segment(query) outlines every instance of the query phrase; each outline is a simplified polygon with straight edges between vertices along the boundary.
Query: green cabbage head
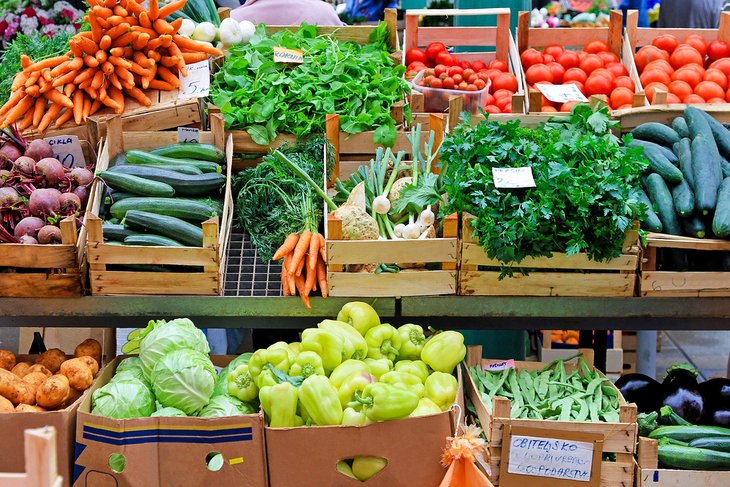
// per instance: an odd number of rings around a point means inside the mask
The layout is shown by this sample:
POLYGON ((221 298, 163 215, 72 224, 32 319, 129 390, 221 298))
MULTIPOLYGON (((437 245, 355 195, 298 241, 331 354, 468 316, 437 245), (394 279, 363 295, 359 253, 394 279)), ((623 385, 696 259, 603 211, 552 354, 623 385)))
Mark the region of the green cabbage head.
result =
POLYGON ((252 408, 236 398, 229 396, 216 396, 211 399, 210 403, 201 410, 198 416, 210 418, 217 417, 234 416, 254 413, 253 412, 252 408))
POLYGON ((119 419, 146 417, 150 416, 155 410, 155 399, 152 392, 144 382, 132 376, 128 376, 111 382, 96 390, 92 396, 92 414, 119 419))
POLYGON ((140 343, 140 351, 139 356, 142 368, 146 376, 151 379, 152 370, 161 358, 170 352, 182 349, 191 349, 207 355, 210 351, 209 345, 203 332, 199 329, 188 318, 181 318, 166 322, 158 322, 149 332, 145 334, 140 343))
POLYGON ((163 407, 151 414, 151 417, 184 417, 187 415, 182 411, 173 407, 163 407))
POLYGON ((160 358, 155 365, 150 378, 156 398, 164 407, 174 407, 182 411, 187 415, 193 415, 209 403, 214 388, 216 377, 215 368, 207 355, 198 351, 189 349, 181 349, 169 353, 160 358))

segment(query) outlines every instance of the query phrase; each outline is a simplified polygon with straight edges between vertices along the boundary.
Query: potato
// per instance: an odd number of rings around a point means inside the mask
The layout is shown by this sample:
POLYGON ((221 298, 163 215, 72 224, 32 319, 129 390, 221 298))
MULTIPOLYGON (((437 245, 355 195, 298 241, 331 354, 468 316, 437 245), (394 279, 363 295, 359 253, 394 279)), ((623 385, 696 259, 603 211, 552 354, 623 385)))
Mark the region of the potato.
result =
POLYGON ((0 396, 0 413, 9 412, 14 412, 15 409, 14 409, 13 405, 9 400, 2 396, 0 396))
POLYGON ((40 364, 46 367, 53 375, 60 369, 60 365, 67 359, 66 354, 59 349, 55 348, 54 349, 50 349, 40 355, 36 361, 36 364, 40 364))
POLYGON ((16 412, 43 412, 47 411, 46 409, 38 406, 25 404, 19 404, 15 409, 16 412))
POLYGON ((59 372, 67 377, 70 385, 73 389, 82 391, 90 387, 93 381, 93 375, 92 371, 86 363, 78 357, 74 359, 68 360, 62 364, 59 372))
POLYGON ((88 356, 93 358, 97 362, 97 366, 101 365, 102 352, 102 348, 100 343, 96 340, 92 339, 87 339, 75 347, 74 356, 77 357, 88 356))
POLYGON ((77 360, 81 361, 87 365, 91 370, 93 376, 96 376, 99 370, 99 365, 97 361, 93 357, 87 356, 81 356, 71 360, 77 360))
POLYGON ((15 405, 21 403, 32 404, 35 402, 31 394, 30 387, 19 378, 10 372, 0 368, 0 395, 3 396, 15 405))
POLYGON ((70 386, 67 376, 56 374, 47 379, 38 389, 36 395, 36 401, 38 405, 47 409, 56 409, 63 405, 70 393, 70 386))
POLYGON ((7 370, 12 370, 16 364, 16 358, 13 352, 6 350, 0 350, 0 368, 7 370))
POLYGON ((50 370, 43 365, 36 363, 38 364, 35 364, 30 367, 28 372, 31 373, 38 372, 43 374, 47 377, 51 377, 53 374, 50 370))
POLYGON ((71 388, 70 391, 69 395, 66 399, 66 400, 62 406, 64 408, 69 406, 75 402, 76 400, 80 398, 84 391, 80 391, 73 388, 71 388))
POLYGON ((44 374, 40 372, 31 372, 21 379, 22 381, 28 385, 34 398, 36 396, 37 390, 40 386, 48 377, 44 374))
POLYGON ((32 365, 30 362, 18 362, 12 369, 12 373, 21 378, 30 373, 30 369, 32 365))

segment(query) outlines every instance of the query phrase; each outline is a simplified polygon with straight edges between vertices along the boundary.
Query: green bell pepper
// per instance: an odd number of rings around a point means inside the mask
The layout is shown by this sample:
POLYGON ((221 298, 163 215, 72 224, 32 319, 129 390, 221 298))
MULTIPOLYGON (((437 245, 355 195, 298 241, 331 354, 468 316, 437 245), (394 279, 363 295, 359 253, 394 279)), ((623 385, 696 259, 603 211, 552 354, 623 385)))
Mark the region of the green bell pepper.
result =
POLYGON ((270 348, 256 350, 251 357, 248 364, 249 366, 249 372, 252 378, 257 378, 266 367, 266 364, 270 363, 276 368, 285 372, 288 372, 290 367, 290 352, 288 349, 280 348, 270 348))
POLYGON ((369 329, 365 335, 365 339, 368 347, 368 357, 375 359, 386 358, 394 362, 399 355, 399 348, 401 344, 401 339, 396 329, 392 326, 388 324, 381 324, 369 329))
POLYGON ((374 383, 365 387, 362 394, 356 393, 353 405, 360 403, 368 419, 375 422, 399 419, 406 417, 417 407, 419 400, 418 396, 414 393, 386 383, 374 383))
POLYGON ((325 374, 330 374, 342 361, 344 349, 344 341, 341 336, 331 331, 317 328, 310 328, 303 331, 302 336, 302 351, 312 351, 316 353, 322 358, 322 362, 325 374))
POLYGON ((379 380, 382 375, 392 370, 393 368, 393 362, 387 358, 375 359, 370 358, 366 358, 364 362, 368 367, 371 374, 379 380))
POLYGON ((354 408, 348 407, 343 412, 342 425, 360 425, 367 424, 367 418, 364 412, 358 411, 354 408))
POLYGON ((361 393, 366 386, 377 381, 369 372, 363 371, 358 373, 357 372, 346 379, 338 389, 338 397, 343 408, 347 407, 348 404, 353 401, 355 392, 361 393))
POLYGON ((255 381, 251 376, 249 372, 248 365, 244 363, 239 365, 233 370, 229 370, 227 379, 228 381, 228 394, 244 402, 249 402, 255 400, 258 396, 258 391, 259 389, 255 381))
POLYGON ((388 460, 382 457, 366 456, 358 456, 353 459, 352 468, 353 475, 362 482, 367 481, 387 466, 388 460))
POLYGON ((290 347, 288 343, 283 341, 279 341, 274 343, 267 348, 267 350, 271 350, 282 349, 286 351, 289 357, 289 361, 291 364, 297 355, 297 353, 290 347))
POLYGON ((301 342, 292 342, 288 344, 289 347, 295 355, 297 355, 302 352, 302 349, 301 342))
POLYGON ((437 404, 427 397, 422 397, 419 401, 418 405, 414 411, 408 417, 415 417, 428 415, 442 412, 441 408, 437 404))
POLYGON ((466 348, 464 344, 464 337, 461 333, 454 331, 444 331, 431 336, 427 341, 421 353, 421 359, 432 369, 436 371, 452 374, 455 368, 464 358, 466 354, 466 348))
POLYGON ((423 328, 421 326, 414 324, 405 324, 396 329, 401 339, 400 355, 399 356, 400 359, 419 360, 421 352, 426 341, 426 339, 423 328))
POLYGON ((368 304, 363 302, 352 301, 345 304, 337 315, 337 320, 343 322, 347 323, 352 326, 364 337, 369 328, 380 324, 380 319, 374 308, 368 304))
POLYGON ((425 388, 419 377, 406 372, 391 371, 381 376, 379 382, 390 384, 400 388, 402 388, 412 392, 420 398, 424 396, 425 388))
POLYGON ((364 359, 367 355, 368 348, 364 337, 353 327, 346 323, 334 320, 324 320, 318 324, 319 328, 332 331, 339 334, 343 339, 345 343, 346 356, 342 359, 349 359, 360 360, 364 359))
POLYGON ((336 463, 336 470, 341 474, 353 479, 358 480, 354 475, 351 467, 346 461, 342 460, 336 463))
POLYGON ((343 409, 338 397, 337 391, 331 383, 328 378, 320 375, 312 375, 304 380, 299 389, 299 399, 304 407, 311 417, 312 424, 317 425, 338 425, 342 422, 343 409))
POLYGON ((267 386, 273 386, 278 384, 280 382, 276 378, 272 371, 268 369, 265 369, 254 379, 257 386, 260 389, 267 386))
POLYGON ((420 378, 423 384, 430 373, 427 365, 423 361, 419 360, 401 360, 395 363, 394 370, 397 372, 406 372, 416 376, 420 378))
POLYGON ((272 386, 266 386, 260 389, 259 396, 261 405, 269 420, 269 427, 291 427, 296 426, 298 395, 297 390, 291 383, 285 382, 272 386))
POLYGON ((442 411, 449 409, 454 403, 458 389, 458 381, 453 375, 436 371, 431 374, 425 381, 425 397, 429 398, 440 407, 442 411))
POLYGON ((289 374, 293 376, 299 376, 308 377, 315 374, 320 375, 325 375, 321 357, 316 353, 312 351, 304 351, 297 355, 292 364, 290 369, 289 374))
POLYGON ((350 359, 343 362, 335 368, 329 376, 329 379, 333 386, 338 389, 346 379, 356 373, 363 372, 370 372, 368 365, 363 361, 350 359))

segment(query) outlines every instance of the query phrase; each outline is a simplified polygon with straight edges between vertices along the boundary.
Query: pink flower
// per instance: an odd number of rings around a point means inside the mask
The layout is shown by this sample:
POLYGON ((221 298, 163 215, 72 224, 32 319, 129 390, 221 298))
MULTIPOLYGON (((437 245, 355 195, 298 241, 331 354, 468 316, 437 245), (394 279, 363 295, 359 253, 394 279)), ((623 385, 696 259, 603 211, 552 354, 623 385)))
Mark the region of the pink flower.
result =
POLYGON ((73 10, 67 9, 63 9, 60 15, 62 18, 66 18, 69 22, 73 21, 75 17, 75 13, 73 10))
POLYGON ((8 26, 8 22, 4 20, 2 21, 0 21, 0 35, 2 35, 4 33, 8 26))
POLYGON ((28 7, 21 12, 21 14, 26 16, 29 17, 33 17, 36 15, 36 11, 32 7, 28 7))
POLYGON ((41 25, 44 26, 51 24, 53 24, 53 20, 43 16, 39 15, 38 17, 41 25))

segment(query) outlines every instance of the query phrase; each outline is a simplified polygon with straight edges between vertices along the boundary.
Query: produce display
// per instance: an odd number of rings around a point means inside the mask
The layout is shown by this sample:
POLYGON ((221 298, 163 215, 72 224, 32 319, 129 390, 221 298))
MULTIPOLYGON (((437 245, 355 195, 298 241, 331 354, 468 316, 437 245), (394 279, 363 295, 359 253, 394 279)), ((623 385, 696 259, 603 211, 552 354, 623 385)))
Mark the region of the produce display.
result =
POLYGON ((577 346, 579 338, 579 330, 552 330, 551 335, 551 339, 553 344, 557 344, 573 346, 577 346))
POLYGON ((96 340, 87 339, 75 347, 74 356, 70 358, 62 351, 56 348, 50 349, 35 357, 29 357, 21 361, 9 350, 0 350, 0 413, 19 412, 41 412, 62 409, 75 402, 91 385, 99 369, 102 353, 101 345, 96 340))

